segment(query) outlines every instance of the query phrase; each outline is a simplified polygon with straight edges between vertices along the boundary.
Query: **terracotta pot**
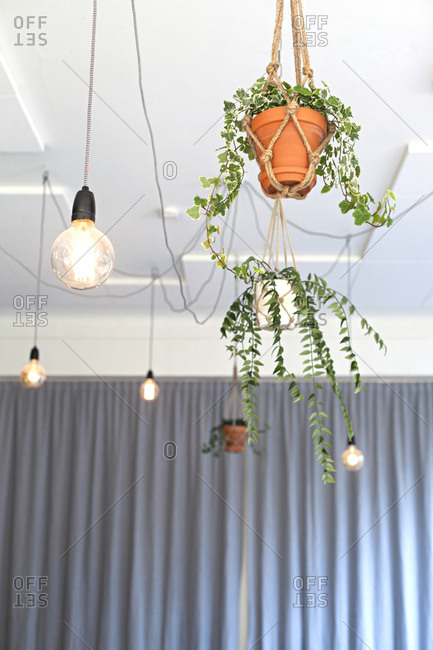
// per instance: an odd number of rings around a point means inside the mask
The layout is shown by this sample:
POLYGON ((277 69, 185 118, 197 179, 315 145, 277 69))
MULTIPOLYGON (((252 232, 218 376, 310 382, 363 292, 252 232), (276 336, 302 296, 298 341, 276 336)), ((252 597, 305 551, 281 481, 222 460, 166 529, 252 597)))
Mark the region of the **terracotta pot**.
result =
POLYGON ((223 428, 223 432, 225 444, 225 452, 237 453, 245 451, 245 446, 247 441, 246 426, 238 425, 225 425, 223 428))
MULTIPOLYGON (((273 158, 271 162, 274 173, 278 181, 283 185, 294 186, 303 180, 308 169, 308 157, 306 149, 292 119, 290 120, 273 146, 273 158)), ((325 138, 327 134, 327 123, 325 117, 318 112, 310 108, 300 107, 296 113, 296 116, 312 150, 315 151, 325 138)), ((266 110, 253 118, 251 124, 251 128, 263 145, 267 147, 281 124, 286 114, 284 106, 266 110)), ((268 193, 277 193, 266 173, 264 165, 260 165, 261 173, 260 182, 263 189, 268 193)), ((308 194, 318 181, 315 175, 310 185, 299 192, 302 196, 308 194)))

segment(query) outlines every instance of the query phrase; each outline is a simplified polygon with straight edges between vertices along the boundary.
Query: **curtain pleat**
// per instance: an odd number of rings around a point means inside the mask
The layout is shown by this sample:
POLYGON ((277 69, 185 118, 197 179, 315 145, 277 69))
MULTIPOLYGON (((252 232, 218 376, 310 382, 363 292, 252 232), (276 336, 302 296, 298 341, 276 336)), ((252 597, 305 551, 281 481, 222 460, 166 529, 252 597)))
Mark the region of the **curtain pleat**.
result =
POLYGON ((49 382, 35 394, 14 383, 3 383, 0 398, 0 590, 0 647, 5 650, 57 650, 90 648, 108 650, 236 648, 242 523, 235 512, 242 512, 243 459, 239 457, 216 459, 203 455, 199 448, 221 416, 224 403, 221 397, 228 384, 172 382, 163 385, 158 402, 146 405, 138 396, 139 383, 118 381, 108 385, 101 382, 49 382), (47 576, 47 608, 14 608, 18 597, 12 581, 16 577, 47 576), (174 445, 163 451, 166 442, 175 442, 177 455, 171 461, 174 445))
POLYGON ((329 385, 325 387, 323 400, 334 435, 334 451, 338 468, 336 485, 323 486, 320 467, 315 459, 306 403, 291 404, 286 385, 262 384, 258 394, 259 417, 271 427, 261 442, 262 454, 247 453, 248 507, 243 511, 244 455, 224 454, 219 460, 201 453, 200 447, 223 414, 229 382, 163 382, 158 401, 150 405, 139 399, 138 382, 52 382, 33 393, 10 381, 0 386, 0 650, 100 650, 237 650, 242 530, 247 525, 249 588, 249 650, 353 650, 357 649, 428 650, 433 647, 432 588, 432 482, 433 385, 428 383, 368 384, 366 393, 351 398, 349 385, 341 386, 352 411, 357 443, 366 456, 361 473, 347 473, 338 461, 346 445, 344 422, 329 385), (48 607, 20 607, 27 590, 17 590, 16 577, 47 577, 48 607))
MULTIPOLYGON (((250 615, 249 644, 256 649, 349 650, 360 648, 403 650, 422 650, 433 647, 432 606, 433 587, 432 560, 432 485, 433 385, 429 383, 367 384, 366 392, 356 396, 350 395, 350 385, 342 385, 343 393, 351 408, 357 444, 364 452, 365 464, 360 472, 347 472, 339 462, 346 445, 344 422, 333 394, 328 385, 322 397, 333 435, 334 455, 337 461, 336 485, 321 485, 321 472, 315 459, 305 402, 291 405, 285 386, 265 384, 260 387, 259 406, 271 427, 265 458, 251 456, 251 470, 248 474, 250 500, 248 518, 256 533, 249 533, 250 615)), ((311 386, 304 385, 303 393, 308 396, 311 386)))

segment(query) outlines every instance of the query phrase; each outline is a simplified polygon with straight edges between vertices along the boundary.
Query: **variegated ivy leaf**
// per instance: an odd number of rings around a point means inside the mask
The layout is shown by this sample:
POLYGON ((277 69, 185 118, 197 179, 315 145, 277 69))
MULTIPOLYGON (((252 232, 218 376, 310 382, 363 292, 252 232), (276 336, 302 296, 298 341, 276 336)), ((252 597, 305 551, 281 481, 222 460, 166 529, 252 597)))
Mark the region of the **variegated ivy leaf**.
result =
POLYGON ((195 220, 199 219, 200 217, 200 206, 196 205, 195 205, 190 208, 186 210, 186 214, 191 218, 195 220))

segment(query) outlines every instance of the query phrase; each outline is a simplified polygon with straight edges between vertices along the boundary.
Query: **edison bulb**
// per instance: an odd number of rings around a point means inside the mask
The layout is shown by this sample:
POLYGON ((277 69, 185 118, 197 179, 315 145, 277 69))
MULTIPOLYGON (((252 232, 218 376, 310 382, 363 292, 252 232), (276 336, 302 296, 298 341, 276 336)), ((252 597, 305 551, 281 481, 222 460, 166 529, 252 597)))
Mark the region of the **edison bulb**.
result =
POLYGON ((159 394, 159 388, 157 384, 154 380, 152 371, 149 371, 146 379, 143 383, 140 388, 140 395, 143 400, 148 401, 152 401, 156 400, 159 394))
POLYGON ((353 444, 349 443, 348 448, 343 452, 342 457, 342 462, 345 468, 350 471, 356 471, 360 470, 364 463, 364 456, 361 450, 360 450, 353 444))
POLYGON ((109 239, 100 231, 96 228, 94 222, 90 219, 75 219, 70 228, 65 231, 55 240, 51 252, 51 259, 52 269, 61 282, 71 288, 81 290, 95 288, 104 282, 110 274, 114 265, 114 249, 109 239))
POLYGON ((45 382, 46 378, 46 373, 42 365, 38 361, 37 359, 31 359, 30 362, 23 367, 20 374, 20 379, 22 383, 25 387, 30 388, 37 389, 45 382))

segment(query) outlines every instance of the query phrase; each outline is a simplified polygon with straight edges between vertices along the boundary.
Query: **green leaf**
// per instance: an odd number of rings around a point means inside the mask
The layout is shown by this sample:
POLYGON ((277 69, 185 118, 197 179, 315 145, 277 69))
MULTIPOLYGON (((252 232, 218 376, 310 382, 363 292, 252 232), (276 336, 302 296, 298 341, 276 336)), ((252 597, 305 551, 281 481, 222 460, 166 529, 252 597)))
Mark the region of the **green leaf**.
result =
POLYGON ((201 176, 199 180, 203 188, 203 189, 207 189, 211 187, 213 185, 217 184, 218 180, 220 180, 216 177, 212 178, 207 178, 203 176, 201 176))
POLYGON ((186 210, 186 214, 191 218, 195 220, 196 220, 200 218, 200 207, 199 205, 195 205, 190 208, 186 210))
POLYGON ((349 202, 346 200, 344 200, 339 203, 339 205, 340 209, 343 214, 345 214, 354 207, 353 206, 350 202, 349 202))

